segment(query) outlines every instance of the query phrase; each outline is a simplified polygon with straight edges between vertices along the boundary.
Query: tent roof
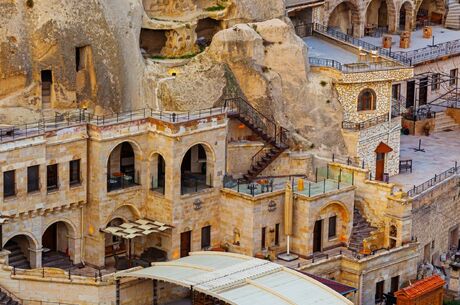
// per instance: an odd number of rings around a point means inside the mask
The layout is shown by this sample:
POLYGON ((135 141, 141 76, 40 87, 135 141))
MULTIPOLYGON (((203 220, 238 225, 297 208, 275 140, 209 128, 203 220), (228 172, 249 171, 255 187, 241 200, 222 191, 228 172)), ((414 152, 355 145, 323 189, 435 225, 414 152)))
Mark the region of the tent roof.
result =
POLYGON ((111 226, 101 230, 103 232, 126 239, 132 239, 136 237, 145 236, 149 235, 153 233, 163 232, 173 227, 157 221, 153 221, 145 219, 139 219, 137 220, 123 223, 117 226, 111 226))
POLYGON ((267 305, 302 304, 351 305, 351 302, 333 290, 317 281, 296 271, 268 261, 231 253, 205 251, 207 252, 192 252, 190 256, 175 261, 160 263, 154 263, 152 267, 128 272, 119 273, 117 277, 129 277, 159 280, 190 288, 221 300, 229 304, 246 305, 262 304, 267 305))

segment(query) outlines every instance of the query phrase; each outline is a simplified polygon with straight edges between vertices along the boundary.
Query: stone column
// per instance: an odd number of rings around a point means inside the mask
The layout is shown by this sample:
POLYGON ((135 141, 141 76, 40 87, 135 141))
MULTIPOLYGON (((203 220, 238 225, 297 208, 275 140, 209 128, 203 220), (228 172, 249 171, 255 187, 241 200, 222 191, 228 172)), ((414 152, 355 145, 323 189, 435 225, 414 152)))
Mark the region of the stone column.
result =
POLYGON ((77 264, 81 262, 81 247, 82 241, 81 237, 76 237, 68 236, 69 246, 69 253, 70 257, 74 264, 77 264))
POLYGON ((29 248, 29 259, 30 265, 32 269, 37 268, 41 268, 42 266, 42 255, 43 249, 41 246, 40 249, 35 249, 29 248))

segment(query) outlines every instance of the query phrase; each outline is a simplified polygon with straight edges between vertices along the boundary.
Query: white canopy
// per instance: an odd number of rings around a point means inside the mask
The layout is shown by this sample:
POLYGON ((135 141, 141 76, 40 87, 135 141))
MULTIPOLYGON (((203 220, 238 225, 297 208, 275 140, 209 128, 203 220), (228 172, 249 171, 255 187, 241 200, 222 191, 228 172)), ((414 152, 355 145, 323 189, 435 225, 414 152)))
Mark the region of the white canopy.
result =
POLYGON ((229 304, 240 305, 251 305, 258 304, 271 305, 298 304, 345 305, 349 305, 353 303, 328 287, 313 279, 298 272, 272 262, 238 254, 206 251, 207 252, 193 252, 188 256, 175 261, 158 263, 154 263, 151 267, 139 270, 119 273, 116 277, 129 277, 159 280, 190 288, 194 290, 219 299, 229 304))
POLYGON ((149 235, 153 233, 163 232, 173 227, 157 221, 153 221, 145 219, 137 219, 139 220, 122 223, 118 226, 111 226, 101 230, 104 232, 126 239, 132 239, 136 237, 145 236, 149 235))

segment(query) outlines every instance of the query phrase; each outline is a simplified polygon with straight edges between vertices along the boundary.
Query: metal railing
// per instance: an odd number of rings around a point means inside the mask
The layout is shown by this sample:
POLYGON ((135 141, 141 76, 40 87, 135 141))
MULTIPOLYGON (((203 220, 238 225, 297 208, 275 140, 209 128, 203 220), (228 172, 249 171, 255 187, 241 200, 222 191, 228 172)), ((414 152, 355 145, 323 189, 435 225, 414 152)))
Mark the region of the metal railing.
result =
POLYGON ((356 73, 363 72, 384 70, 401 68, 401 65, 392 61, 370 62, 353 63, 347 64, 343 64, 338 61, 331 59, 313 57, 309 57, 309 65, 314 66, 329 67, 343 72, 344 73, 356 73))
POLYGON ((435 174, 435 176, 427 181, 417 186, 414 185, 412 189, 407 192, 408 197, 413 197, 420 194, 429 189, 435 186, 449 178, 455 175, 460 173, 460 168, 457 164, 457 162, 455 162, 455 166, 450 168, 447 170, 439 174, 435 174))
POLYGON ((335 29, 319 24, 316 23, 312 24, 298 25, 299 33, 307 36, 311 35, 315 32, 332 37, 343 42, 349 43, 368 51, 376 51, 380 55, 397 61, 402 64, 410 66, 427 61, 436 59, 443 56, 454 55, 460 53, 460 39, 437 44, 419 49, 405 52, 406 51, 393 51, 390 49, 379 47, 347 34, 341 32, 335 29))
POLYGON ((342 65, 341 63, 335 60, 331 59, 320 58, 314 57, 309 57, 309 64, 313 66, 317 66, 328 67, 341 71, 343 70, 342 65))
POLYGON ((369 128, 377 125, 383 123, 388 122, 389 118, 389 114, 384 114, 367 120, 362 122, 353 122, 343 121, 342 124, 342 128, 344 129, 357 131, 369 128))
POLYGON ((349 43, 355 46, 363 49, 370 52, 375 51, 380 56, 395 60, 399 62, 404 65, 410 66, 412 65, 411 58, 405 55, 398 52, 393 52, 389 49, 382 48, 374 45, 352 36, 341 32, 332 28, 316 23, 312 23, 310 31, 305 31, 308 33, 312 33, 314 32, 325 35, 343 42, 349 43))
POLYGON ((129 188, 135 186, 139 185, 139 184, 132 175, 123 175, 121 176, 108 176, 107 179, 107 191, 109 192, 121 189, 129 188))
POLYGON ((427 61, 436 59, 440 57, 450 55, 454 55, 460 53, 460 39, 437 44, 433 45, 435 46, 430 46, 415 50, 411 51, 404 52, 400 51, 395 53, 410 59, 412 65, 418 64, 427 61))
POLYGON ((0 127, 0 143, 34 136, 42 135, 49 131, 53 131, 58 129, 77 126, 81 124, 89 124, 99 126, 105 126, 142 119, 151 118, 170 123, 178 123, 187 122, 193 120, 201 119, 220 114, 225 114, 227 110, 223 107, 215 107, 201 110, 185 112, 171 112, 155 111, 149 108, 145 108, 137 110, 116 113, 105 115, 96 115, 81 109, 60 115, 56 115, 51 118, 45 118, 36 122, 0 127))
POLYGON ((265 140, 272 144, 276 146, 281 146, 286 143, 287 139, 287 130, 277 124, 274 120, 269 118, 260 112, 251 105, 241 97, 237 97, 233 98, 229 98, 224 100, 223 108, 228 110, 228 114, 235 114, 239 115, 241 119, 245 120, 256 129, 258 130, 259 136, 262 132, 266 137, 265 140))
POLYGON ((209 181, 210 181, 209 185, 206 180, 206 176, 204 175, 200 177, 198 175, 194 177, 193 176, 183 177, 181 179, 181 195, 191 194, 200 192, 201 191, 213 188, 211 179, 212 175, 209 176, 209 181))

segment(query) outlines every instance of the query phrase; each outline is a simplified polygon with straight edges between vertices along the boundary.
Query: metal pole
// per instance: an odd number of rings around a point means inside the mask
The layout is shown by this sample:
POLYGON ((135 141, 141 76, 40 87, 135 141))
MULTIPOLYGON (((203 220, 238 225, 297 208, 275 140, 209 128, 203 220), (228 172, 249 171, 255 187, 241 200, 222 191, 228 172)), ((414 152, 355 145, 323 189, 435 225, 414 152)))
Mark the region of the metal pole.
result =
POLYGON ((120 292, 120 280, 118 279, 116 279, 116 305, 121 305, 120 292))
POLYGON ((155 278, 153 281, 153 305, 158 305, 158 282, 155 278))

